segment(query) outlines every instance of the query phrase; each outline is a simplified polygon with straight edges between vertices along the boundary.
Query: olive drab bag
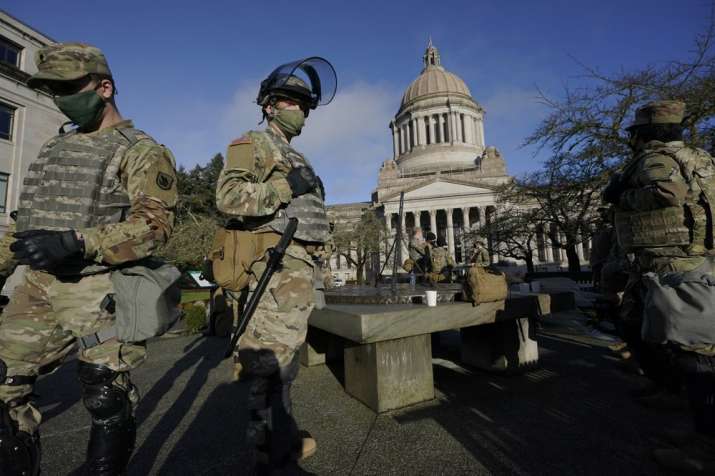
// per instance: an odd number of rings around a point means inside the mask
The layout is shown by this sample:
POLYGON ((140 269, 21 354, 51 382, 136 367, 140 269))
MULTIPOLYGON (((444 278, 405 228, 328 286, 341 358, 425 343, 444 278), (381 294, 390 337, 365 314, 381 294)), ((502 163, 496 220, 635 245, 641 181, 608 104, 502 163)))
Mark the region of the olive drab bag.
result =
POLYGON ((214 282, 220 287, 235 292, 239 292, 249 285, 251 276, 250 270, 253 264, 264 256, 267 250, 279 243, 281 235, 273 232, 257 233, 242 230, 219 228, 216 232, 211 250, 208 257, 212 264, 214 282))
POLYGON ((146 259, 135 265, 119 268, 111 272, 110 277, 114 290, 115 321, 116 337, 123 342, 139 342, 162 335, 172 327, 181 315, 179 307, 181 292, 178 283, 182 273, 175 267, 155 259, 146 259))
POLYGON ((715 343, 715 277, 712 272, 714 267, 709 260, 703 265, 690 272, 647 273, 642 277, 647 290, 644 302, 643 321, 641 331, 642 337, 645 341, 659 344, 672 343, 690 346, 715 343))
POLYGON ((476 265, 472 265, 467 272, 467 280, 465 284, 465 293, 467 301, 471 301, 474 305, 484 303, 505 300, 508 295, 508 288, 505 274, 494 269, 476 265))

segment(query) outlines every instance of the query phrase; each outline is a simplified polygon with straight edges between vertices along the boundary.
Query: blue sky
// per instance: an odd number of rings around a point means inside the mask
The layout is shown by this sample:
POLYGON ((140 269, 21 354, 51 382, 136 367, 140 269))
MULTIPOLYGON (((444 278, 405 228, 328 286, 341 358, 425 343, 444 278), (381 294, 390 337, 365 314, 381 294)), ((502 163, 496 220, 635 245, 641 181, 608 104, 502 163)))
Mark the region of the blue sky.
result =
POLYGON ((510 174, 519 175, 539 167, 539 159, 520 145, 546 112, 536 100, 536 87, 558 98, 565 88, 584 85, 579 61, 606 73, 684 57, 692 50, 694 34, 706 26, 710 5, 707 0, 612 0, 410 1, 401 2, 375 1, 346 2, 318 0, 254 2, 238 0, 154 0, 113 2, 37 0, 3 0, 0 8, 59 41, 84 41, 104 49, 119 86, 118 104, 123 114, 171 148, 180 164, 190 167, 224 151, 228 142, 259 122, 259 112, 254 102, 259 82, 278 64, 315 54, 330 59, 338 73, 338 95, 333 103, 312 113, 304 133, 294 141, 297 148, 306 153, 325 182, 329 203, 368 200, 376 184, 379 165, 393 155, 388 123, 397 111, 402 92, 421 71, 421 58, 430 34, 441 53, 443 66, 463 78, 477 101, 486 109, 485 141, 503 151, 510 174))

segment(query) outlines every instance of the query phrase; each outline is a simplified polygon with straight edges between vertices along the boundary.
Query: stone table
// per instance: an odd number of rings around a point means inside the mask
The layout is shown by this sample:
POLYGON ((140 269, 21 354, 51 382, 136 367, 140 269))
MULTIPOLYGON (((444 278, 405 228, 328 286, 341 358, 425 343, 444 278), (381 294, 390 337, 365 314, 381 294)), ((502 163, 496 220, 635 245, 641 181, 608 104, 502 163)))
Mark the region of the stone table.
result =
POLYGON ((512 367, 534 362, 539 358, 535 341, 529 337, 529 318, 549 313, 549 296, 527 293, 520 295, 513 294, 508 300, 476 305, 464 302, 443 303, 435 307, 418 304, 329 304, 325 309, 313 311, 309 323, 311 327, 307 341, 301 353, 301 360, 304 365, 315 365, 340 356, 344 359, 345 387, 347 392, 377 412, 392 410, 434 398, 432 367, 431 333, 460 328, 462 337, 462 361, 483 368, 491 368, 496 358, 506 354, 512 367))

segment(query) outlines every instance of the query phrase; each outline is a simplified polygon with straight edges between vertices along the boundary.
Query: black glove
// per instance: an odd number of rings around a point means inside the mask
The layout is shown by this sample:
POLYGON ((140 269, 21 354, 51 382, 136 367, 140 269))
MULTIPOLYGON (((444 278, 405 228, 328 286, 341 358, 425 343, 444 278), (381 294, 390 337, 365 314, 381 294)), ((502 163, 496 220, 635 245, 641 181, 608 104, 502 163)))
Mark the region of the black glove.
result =
POLYGON ((620 197, 624 190, 624 187, 622 181, 622 175, 618 173, 614 173, 609 182, 602 192, 602 198, 605 202, 614 204, 618 204, 620 197))
POLYGON ((293 198, 314 190, 318 186, 319 180, 311 168, 307 167, 298 167, 291 170, 286 177, 291 189, 293 198))
POLYGON ((67 259, 76 255, 84 254, 84 243, 78 239, 74 230, 61 231, 44 230, 40 229, 18 232, 13 235, 17 241, 11 244, 10 249, 20 264, 28 265, 33 269, 50 269, 67 259))

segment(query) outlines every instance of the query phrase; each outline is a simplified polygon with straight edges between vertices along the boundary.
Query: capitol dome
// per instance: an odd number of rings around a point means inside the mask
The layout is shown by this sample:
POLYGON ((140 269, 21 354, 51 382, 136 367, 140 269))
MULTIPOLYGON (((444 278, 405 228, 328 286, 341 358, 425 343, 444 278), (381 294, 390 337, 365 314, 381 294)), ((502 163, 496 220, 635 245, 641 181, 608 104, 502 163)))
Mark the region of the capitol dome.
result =
POLYGON ((401 104, 401 108, 404 108, 417 100, 446 94, 451 95, 461 96, 467 99, 472 99, 470 91, 463 80, 456 75, 445 70, 442 66, 438 65, 428 64, 423 70, 421 74, 407 88, 402 98, 401 104))
POLYGON ((422 58, 423 68, 418 77, 408 86, 403 95, 399 110, 390 125, 393 133, 394 160, 403 172, 420 169, 427 170, 466 169, 476 167, 478 160, 485 151, 483 120, 484 112, 480 105, 472 98, 469 88, 460 77, 446 70, 442 65, 439 51, 430 41, 422 58))

